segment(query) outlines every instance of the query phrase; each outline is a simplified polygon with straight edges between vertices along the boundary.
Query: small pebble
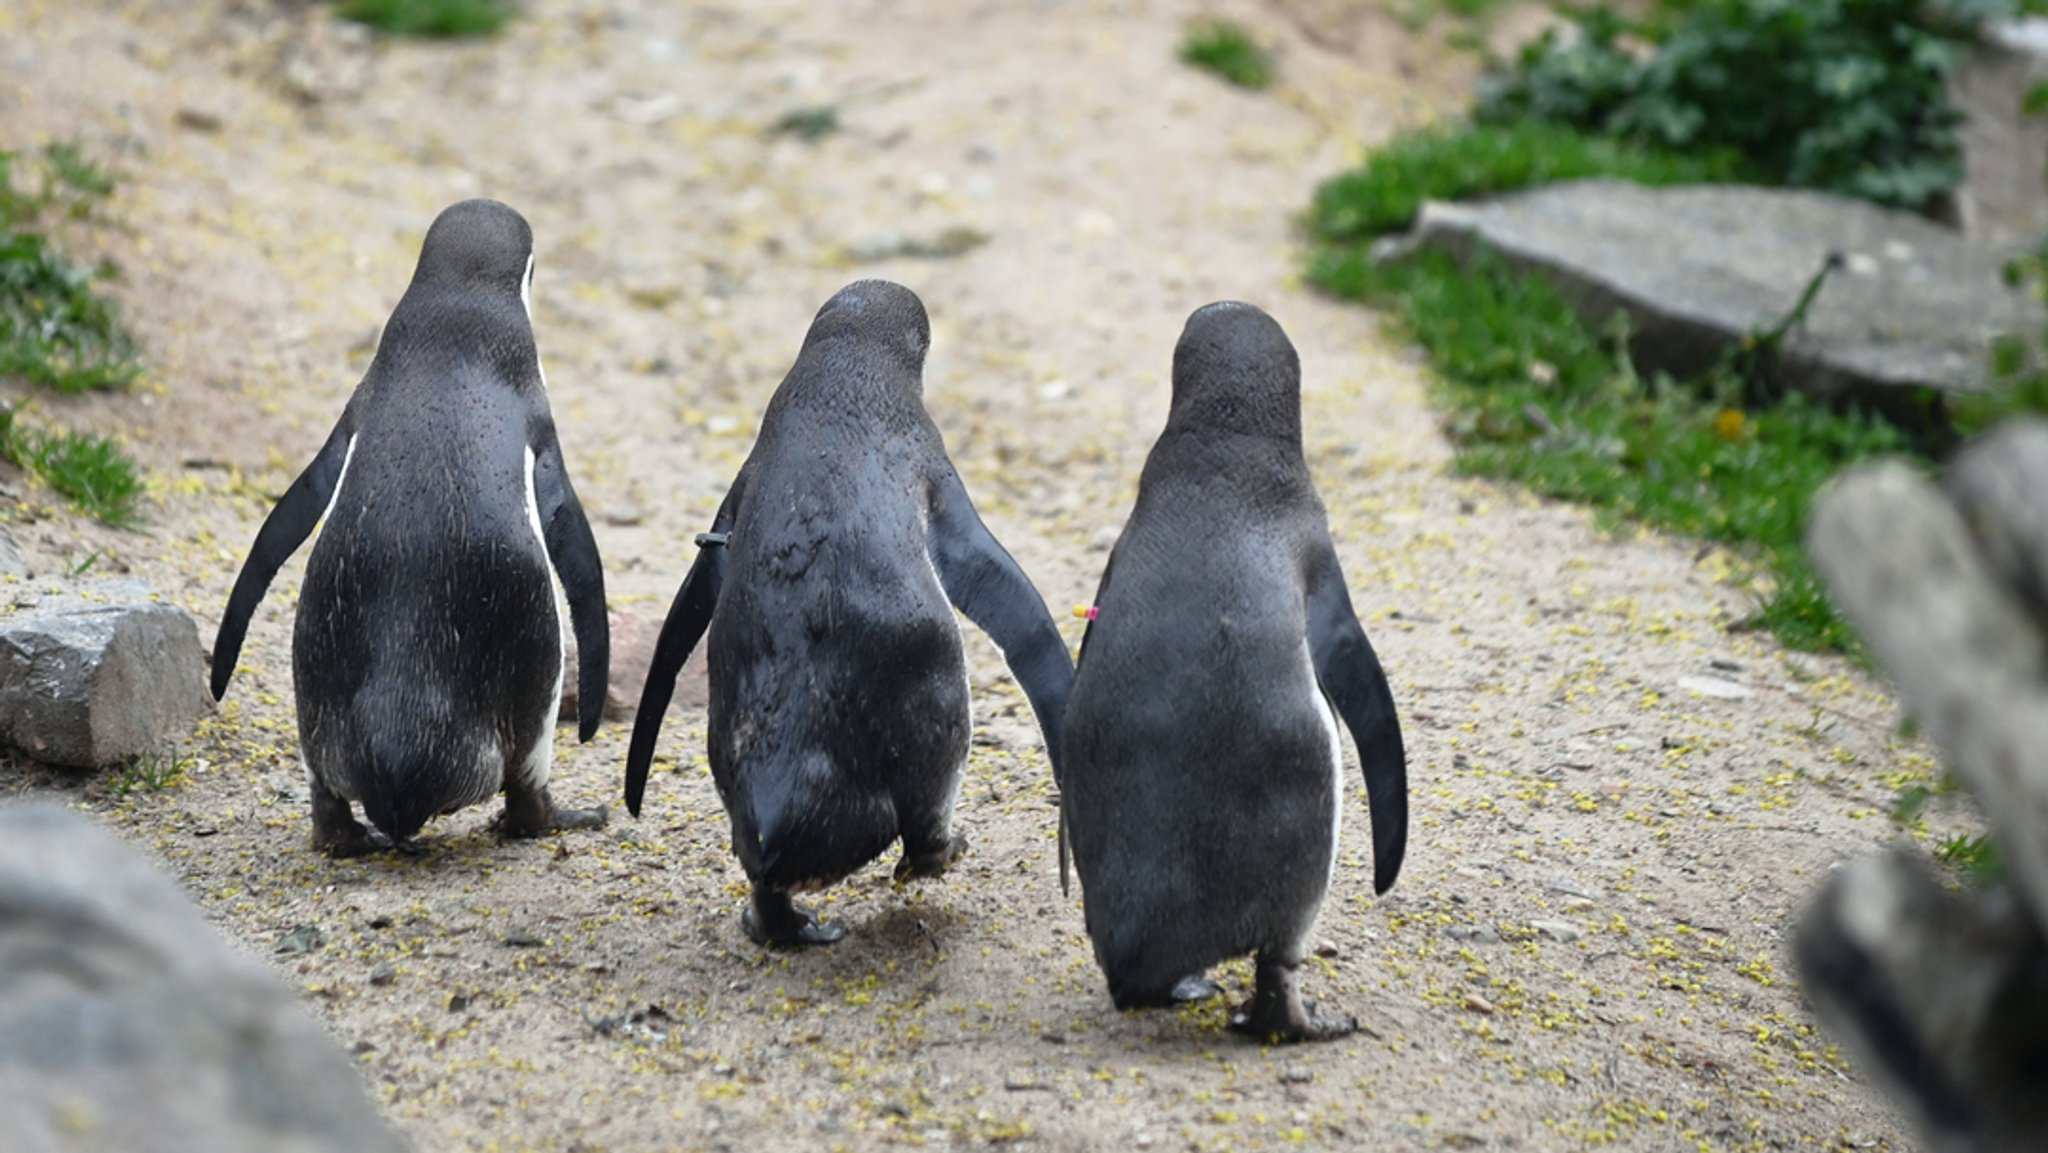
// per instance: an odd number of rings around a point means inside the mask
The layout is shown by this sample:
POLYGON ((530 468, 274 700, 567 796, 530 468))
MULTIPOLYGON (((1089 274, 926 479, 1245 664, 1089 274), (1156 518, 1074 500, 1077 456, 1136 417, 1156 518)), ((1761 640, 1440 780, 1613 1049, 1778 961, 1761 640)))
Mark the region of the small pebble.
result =
POLYGON ((372 986, 388 986, 394 983, 396 979, 396 972, 393 966, 387 962, 379 962, 369 971, 368 980, 372 986))
POLYGON ((1471 1011, 1486 1015, 1491 1015, 1496 1011, 1493 1003, 1483 996, 1477 993, 1467 993, 1464 998, 1464 1007, 1471 1011))

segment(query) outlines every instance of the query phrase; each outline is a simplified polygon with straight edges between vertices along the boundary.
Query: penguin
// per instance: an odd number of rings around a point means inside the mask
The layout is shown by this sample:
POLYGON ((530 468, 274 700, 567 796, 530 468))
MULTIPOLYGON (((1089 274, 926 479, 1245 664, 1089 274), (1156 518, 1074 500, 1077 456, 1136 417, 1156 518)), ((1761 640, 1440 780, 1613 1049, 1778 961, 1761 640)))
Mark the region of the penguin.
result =
POLYGON ((1377 891, 1384 893, 1398 877, 1406 842, 1406 769, 1402 737, 1387 676, 1357 619, 1302 448, 1299 356, 1278 323, 1254 306, 1224 301, 1193 312, 1174 351, 1170 415, 1143 468, 1134 510, 1110 553, 1082 641, 1066 715, 1060 798, 1062 885, 1070 856, 1081 880, 1085 923, 1115 1006, 1128 1010, 1216 994, 1203 972, 1223 959, 1256 952, 1256 990, 1232 1026, 1265 1040, 1325 1040, 1354 1031, 1356 1021, 1315 1018, 1301 1003, 1295 972, 1335 867, 1344 789, 1338 716, 1353 734, 1368 787, 1377 891))
POLYGON ((795 361, 766 408, 758 438, 722 502, 664 621, 635 719, 624 786, 627 809, 638 817, 659 730, 681 666, 708 629, 708 761, 729 819, 732 849, 753 886, 741 927, 753 941, 775 948, 831 944, 846 930, 797 907, 790 895, 834 884, 902 842, 898 879, 940 876, 967 844, 951 827, 969 741, 971 701, 956 607, 996 642, 1031 705, 1053 759, 1073 668, 1068 649, 1033 585, 982 522, 922 401, 922 373, 931 336, 926 311, 916 294, 895 283, 871 279, 846 286, 817 312, 795 361))
POLYGON ((524 217, 506 205, 481 198, 450 205, 430 225, 412 281, 388 321, 372 362, 320 451, 269 513, 234 584, 215 642, 210 686, 217 701, 225 695, 253 612, 279 568, 324 519, 306 569, 293 635, 293 676, 300 746, 309 781, 314 846, 338 858, 409 843, 426 820, 505 793, 499 832, 516 838, 604 824, 605 811, 558 808, 548 795, 553 723, 561 690, 563 633, 554 576, 569 604, 579 650, 580 739, 588 742, 600 719, 607 674, 609 641, 601 563, 590 527, 571 484, 550 410, 531 325, 532 232, 524 217), (370 828, 354 818, 350 803, 359 802, 370 828))

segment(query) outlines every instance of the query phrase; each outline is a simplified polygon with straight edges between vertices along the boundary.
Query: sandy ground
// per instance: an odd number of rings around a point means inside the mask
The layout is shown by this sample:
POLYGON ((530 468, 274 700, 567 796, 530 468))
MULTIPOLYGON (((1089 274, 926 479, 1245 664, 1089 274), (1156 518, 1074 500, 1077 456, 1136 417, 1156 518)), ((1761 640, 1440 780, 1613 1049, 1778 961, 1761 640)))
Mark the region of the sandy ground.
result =
MULTIPOLYGON (((1720 553, 1645 533, 1604 534, 1586 513, 1450 474, 1418 359, 1362 312, 1303 290, 1291 214, 1363 145, 1455 105, 1470 66, 1353 4, 1221 5, 1276 39, 1286 82, 1246 95, 1176 63, 1173 48, 1198 5, 1178 0, 686 5, 644 0, 541 0, 493 44, 386 44, 260 3, 0 1, 0 143, 79 139, 124 179, 92 244, 121 258, 128 312, 151 353, 148 383, 130 396, 39 400, 42 417, 122 433, 156 479, 147 534, 84 524, 11 476, 13 529, 46 572, 85 560, 147 576, 211 630, 259 518, 327 433, 408 277, 425 224, 450 200, 487 193, 520 207, 538 235, 536 325, 569 466, 594 522, 616 608, 661 612, 815 307, 848 279, 885 275, 919 291, 935 322, 927 401, 986 519, 1035 580, 1071 638, 1165 410, 1170 349, 1189 310, 1218 297, 1253 300, 1280 318, 1303 354, 1308 451, 1358 606, 1394 680, 1410 747, 1414 829, 1406 874, 1389 897, 1373 899, 1361 781, 1304 986, 1326 1009, 1359 1015, 1371 1033, 1329 1046, 1268 1050, 1222 1032, 1223 1007, 1118 1015, 1055 873, 1049 771, 1027 710, 988 642, 969 631, 979 727, 959 816, 974 850, 946 880, 903 889, 879 865, 822 898, 852 931, 839 947, 791 957, 750 946, 737 929, 744 886, 702 758, 702 713, 674 711, 645 816, 596 832, 499 845, 480 806, 434 825, 426 857, 336 863, 314 856, 294 744, 287 643, 303 551, 259 612, 229 701, 187 742, 185 779, 160 791, 0 764, 0 789, 65 797, 163 860, 231 939, 272 961, 359 1060, 369 1091, 425 1151, 1028 1145, 1045 1148, 1908 1149, 1900 1123, 1815 1031, 1786 970, 1787 919, 1830 866, 1895 835, 1884 814, 1897 787, 1932 770, 1881 687, 1842 661, 1796 657, 1733 625, 1749 611, 1720 553), (787 111, 836 102, 842 130, 814 144, 763 132, 787 111), (987 234, 982 246, 945 260, 884 254, 959 227, 987 234)), ((556 796, 573 805, 616 801, 627 730, 611 724, 587 747, 560 736, 556 796)))

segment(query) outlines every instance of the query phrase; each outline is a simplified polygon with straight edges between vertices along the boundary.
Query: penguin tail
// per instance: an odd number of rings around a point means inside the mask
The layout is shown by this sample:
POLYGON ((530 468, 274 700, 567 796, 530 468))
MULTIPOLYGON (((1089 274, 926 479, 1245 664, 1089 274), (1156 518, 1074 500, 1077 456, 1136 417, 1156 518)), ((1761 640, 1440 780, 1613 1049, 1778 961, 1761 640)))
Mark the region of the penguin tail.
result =
POLYGON ((395 847, 409 843, 429 819, 447 807, 432 789, 421 787, 427 758, 414 741, 387 726, 370 734, 354 767, 356 791, 366 819, 379 832, 389 838, 395 847))

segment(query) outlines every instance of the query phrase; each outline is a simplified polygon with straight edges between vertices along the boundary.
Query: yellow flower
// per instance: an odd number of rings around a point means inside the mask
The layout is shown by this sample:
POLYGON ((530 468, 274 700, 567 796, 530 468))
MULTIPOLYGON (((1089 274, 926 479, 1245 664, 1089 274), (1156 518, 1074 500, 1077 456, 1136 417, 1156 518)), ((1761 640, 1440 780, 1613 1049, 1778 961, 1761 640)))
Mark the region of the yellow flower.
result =
POLYGON ((1723 439, 1732 442, 1744 440, 1749 433, 1745 414, 1742 410, 1734 408, 1724 408, 1715 416, 1714 427, 1716 434, 1723 439))

